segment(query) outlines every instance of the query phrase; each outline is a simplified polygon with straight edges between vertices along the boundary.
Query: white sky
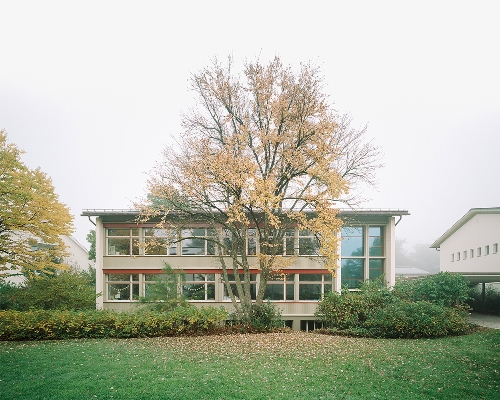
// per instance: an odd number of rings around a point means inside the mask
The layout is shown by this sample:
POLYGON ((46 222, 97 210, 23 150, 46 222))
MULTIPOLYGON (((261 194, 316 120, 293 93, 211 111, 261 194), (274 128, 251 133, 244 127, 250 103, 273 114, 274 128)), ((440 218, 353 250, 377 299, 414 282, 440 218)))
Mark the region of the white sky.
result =
POLYGON ((145 174, 160 157, 161 150, 180 130, 180 113, 194 103, 188 88, 188 76, 208 64, 213 55, 223 59, 230 53, 237 60, 281 56, 283 63, 295 65, 308 59, 321 66, 327 82, 327 90, 339 111, 351 113, 357 126, 369 125, 368 134, 383 147, 385 168, 379 171, 379 189, 364 192, 370 199, 363 207, 408 209, 411 214, 397 226, 397 237, 406 239, 408 245, 433 242, 471 208, 500 206, 500 188, 497 175, 500 171, 500 73, 498 1, 288 1, 136 1, 40 1, 0 0, 0 128, 7 129, 8 139, 26 152, 22 159, 29 167, 39 167, 51 177, 62 202, 68 204, 75 217, 76 239, 88 247, 84 238, 93 225, 79 213, 86 208, 127 208, 144 193, 145 174))

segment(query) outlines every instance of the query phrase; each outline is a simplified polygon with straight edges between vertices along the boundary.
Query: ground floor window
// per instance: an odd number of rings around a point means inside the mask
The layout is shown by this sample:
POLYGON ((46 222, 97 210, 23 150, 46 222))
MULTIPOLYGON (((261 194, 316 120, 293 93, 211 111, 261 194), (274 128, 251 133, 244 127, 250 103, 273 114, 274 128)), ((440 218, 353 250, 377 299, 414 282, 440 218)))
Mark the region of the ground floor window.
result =
POLYGON ((264 298, 266 300, 282 301, 287 300, 294 300, 294 284, 295 274, 283 274, 282 279, 272 280, 267 282, 264 298))
POLYGON ((182 291, 187 300, 215 300, 215 274, 186 274, 185 278, 185 282, 182 287, 182 291))
MULTIPOLYGON (((256 299, 257 287, 257 274, 250 274, 250 280, 251 284, 250 287, 250 291, 251 299, 254 300, 256 299)), ((235 278, 235 274, 228 274, 228 281, 230 284, 233 293, 237 298, 237 290, 235 278)), ((225 283, 223 286, 223 300, 231 300, 225 283)), ((244 281, 244 274, 239 274, 242 286, 244 281)))
POLYGON ((137 300, 139 297, 139 274, 109 274, 106 282, 107 284, 107 300, 137 300))

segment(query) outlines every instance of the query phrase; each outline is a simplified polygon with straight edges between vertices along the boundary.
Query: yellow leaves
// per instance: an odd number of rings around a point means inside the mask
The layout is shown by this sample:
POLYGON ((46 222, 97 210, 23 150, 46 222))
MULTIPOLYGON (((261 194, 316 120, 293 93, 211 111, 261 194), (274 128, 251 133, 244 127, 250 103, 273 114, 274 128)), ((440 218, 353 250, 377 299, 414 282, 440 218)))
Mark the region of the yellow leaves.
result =
POLYGON ((37 270, 45 271, 49 268, 64 268, 63 264, 54 264, 54 260, 61 260, 65 255, 65 246, 59 235, 70 235, 73 229, 72 224, 73 219, 67 206, 60 202, 49 177, 39 169, 31 170, 19 160, 22 152, 13 144, 8 144, 6 134, 0 130, 0 270, 7 270, 6 262, 27 272, 37 270), (34 240, 42 245, 36 251, 32 251, 33 247, 29 242, 34 240))

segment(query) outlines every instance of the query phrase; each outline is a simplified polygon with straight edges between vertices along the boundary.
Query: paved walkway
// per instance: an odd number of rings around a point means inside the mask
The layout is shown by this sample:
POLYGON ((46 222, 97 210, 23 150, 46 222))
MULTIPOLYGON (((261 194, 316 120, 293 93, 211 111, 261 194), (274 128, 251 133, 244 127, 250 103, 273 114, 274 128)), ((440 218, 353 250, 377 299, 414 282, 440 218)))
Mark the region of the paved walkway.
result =
POLYGON ((500 316, 496 315, 489 315, 473 313, 470 316, 470 320, 471 322, 476 324, 482 326, 495 329, 500 329, 500 316))

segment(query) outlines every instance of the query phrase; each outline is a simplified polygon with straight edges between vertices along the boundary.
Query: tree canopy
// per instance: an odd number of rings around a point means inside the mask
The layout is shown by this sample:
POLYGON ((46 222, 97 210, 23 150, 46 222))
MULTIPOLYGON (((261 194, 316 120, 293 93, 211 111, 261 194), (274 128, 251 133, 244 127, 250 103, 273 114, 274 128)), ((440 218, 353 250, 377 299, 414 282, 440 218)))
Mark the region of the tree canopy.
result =
POLYGON ((7 270, 15 269, 27 275, 37 272, 47 272, 63 268, 65 264, 59 264, 65 255, 65 246, 59 235, 70 235, 73 229, 72 224, 73 219, 67 206, 60 202, 49 177, 39 169, 29 169, 21 160, 22 151, 14 144, 8 143, 6 133, 2 130, 0 134, 0 276, 5 275, 7 270))
POLYGON ((333 110, 323 89, 324 81, 318 67, 303 63, 296 72, 277 57, 266 65, 259 62, 246 62, 241 75, 234 73, 232 58, 226 66, 216 60, 208 67, 191 76, 191 88, 197 99, 197 105, 185 113, 182 118, 183 134, 176 144, 165 148, 162 160, 151 174, 148 183, 149 197, 141 203, 142 217, 161 216, 163 226, 189 226, 198 221, 208 223, 215 233, 209 239, 217 249, 228 293, 235 307, 248 315, 250 304, 250 270, 260 270, 260 286, 255 300, 262 303, 267 281, 292 263, 294 257, 284 257, 283 243, 288 231, 295 228, 310 233, 317 245, 312 247, 324 266, 333 273, 337 267, 338 233, 342 222, 337 218, 336 201, 354 202, 353 189, 359 183, 373 183, 380 154, 378 147, 364 140, 365 128, 358 130, 351 127, 351 119, 333 110), (257 262, 250 261, 245 250, 252 234, 258 239, 257 262), (236 283, 231 288, 228 273, 236 283))

